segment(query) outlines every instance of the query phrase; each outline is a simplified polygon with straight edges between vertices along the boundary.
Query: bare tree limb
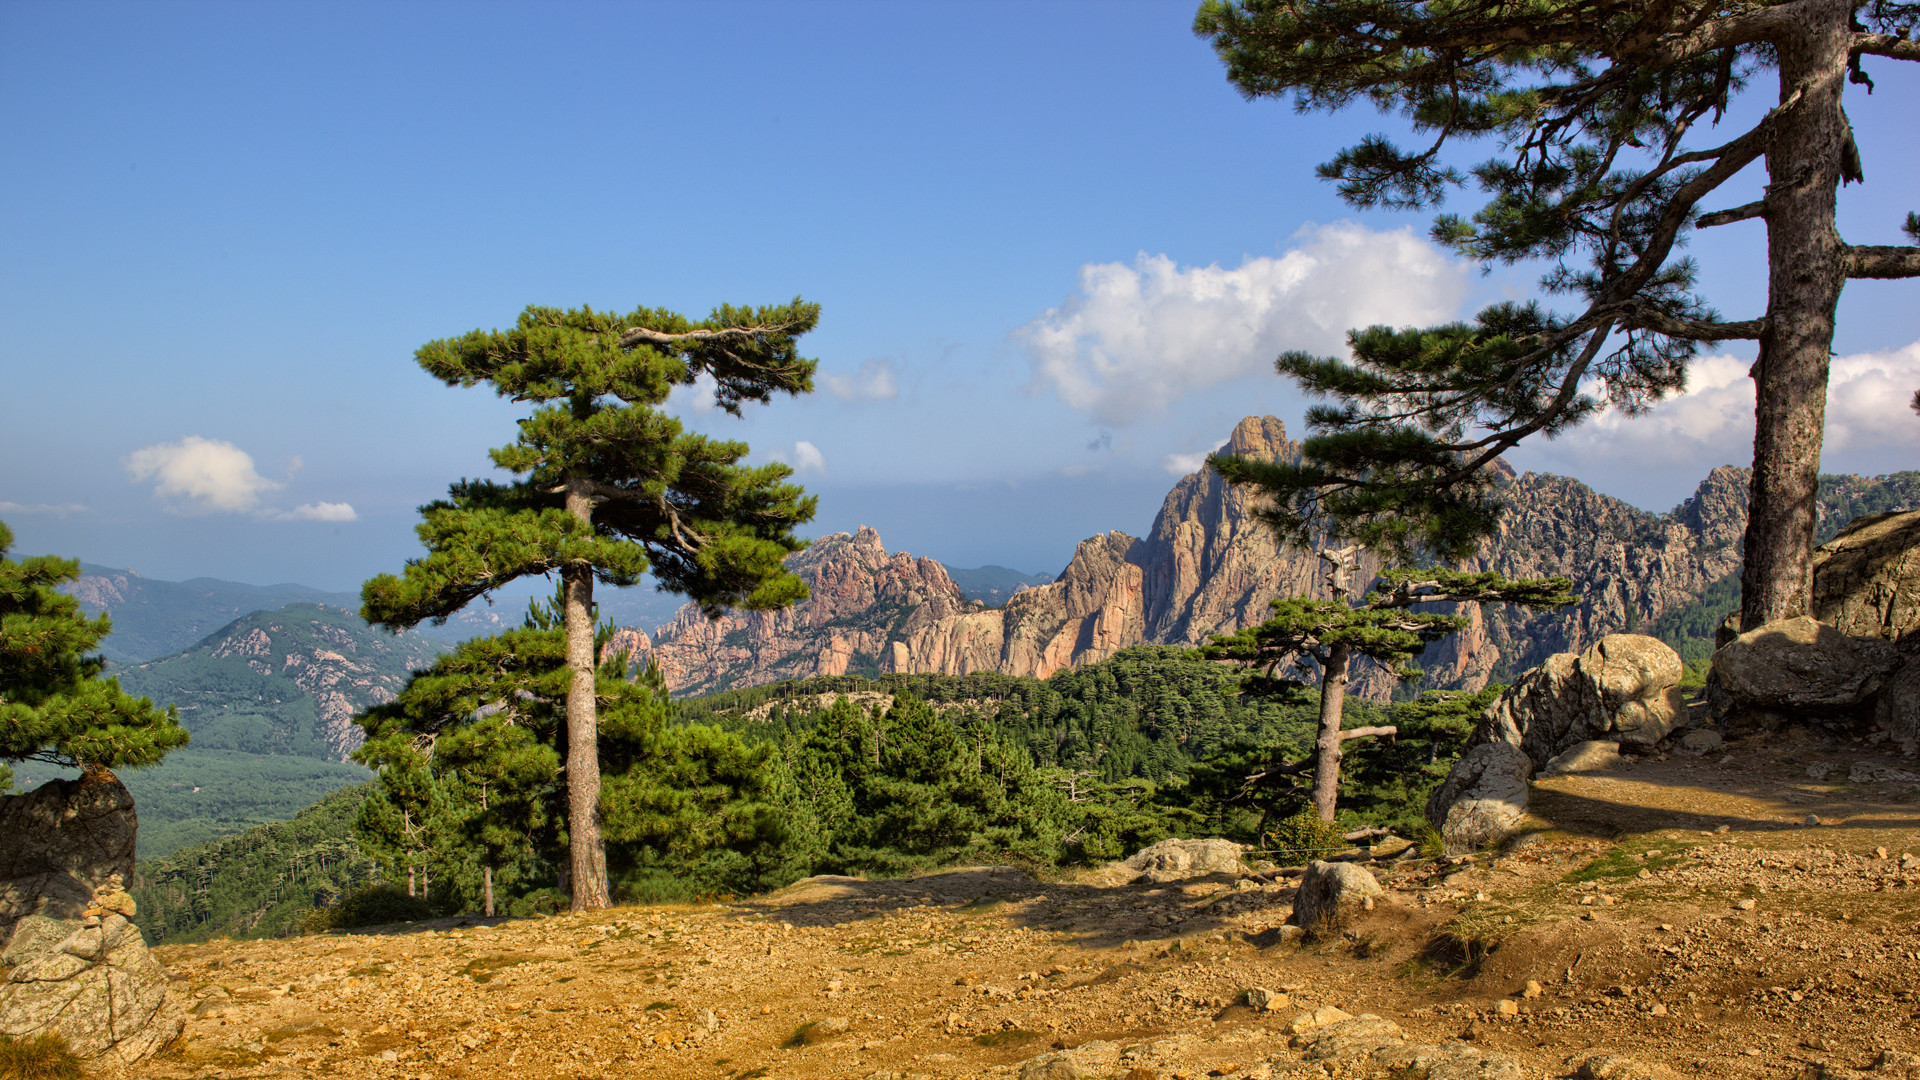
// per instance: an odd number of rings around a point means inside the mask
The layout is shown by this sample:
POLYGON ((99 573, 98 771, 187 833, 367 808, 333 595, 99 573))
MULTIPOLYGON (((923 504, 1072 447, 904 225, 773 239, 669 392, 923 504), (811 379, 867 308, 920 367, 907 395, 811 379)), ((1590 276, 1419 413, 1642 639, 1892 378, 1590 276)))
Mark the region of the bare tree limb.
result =
POLYGON ((1647 329, 1667 336, 1697 341, 1714 341, 1759 339, 1766 327, 1766 318, 1734 322, 1709 322, 1676 318, 1665 313, 1651 308, 1641 308, 1621 318, 1621 329, 1647 329))
POLYGON ((1850 50, 1851 55, 1876 55, 1911 61, 1920 61, 1920 42, 1892 34, 1855 33, 1850 50))
POLYGON ((1397 736, 1397 726, 1393 725, 1364 727, 1344 730, 1339 734, 1342 742, 1354 739, 1373 737, 1386 737, 1397 736))
POLYGON ((1885 245, 1862 245, 1847 247, 1847 277, 1851 279, 1864 278, 1903 278, 1920 277, 1920 247, 1909 247, 1885 245))
POLYGON ((1719 226, 1764 216, 1765 208, 1763 201, 1757 201, 1735 208, 1703 214, 1696 219, 1695 225, 1699 228, 1706 228, 1719 226))
POLYGON ((623 349, 630 349, 642 344, 651 345, 671 345, 683 342, 753 336, 763 334, 783 333, 798 325, 797 320, 784 323, 695 331, 678 334, 671 334, 642 327, 634 327, 623 332, 618 340, 618 346, 623 349))

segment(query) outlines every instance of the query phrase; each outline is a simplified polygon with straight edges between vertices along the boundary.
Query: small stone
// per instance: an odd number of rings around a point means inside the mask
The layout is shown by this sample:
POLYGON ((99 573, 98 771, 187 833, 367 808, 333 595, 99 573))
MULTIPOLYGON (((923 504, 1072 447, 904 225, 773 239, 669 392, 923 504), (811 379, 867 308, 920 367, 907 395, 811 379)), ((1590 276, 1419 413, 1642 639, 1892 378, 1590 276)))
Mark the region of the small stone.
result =
POLYGON ((1544 990, 1542 986, 1538 981, 1532 980, 1528 980, 1521 994, 1524 999, 1536 999, 1542 996, 1544 990))
POLYGON ((1259 1012, 1270 1012, 1286 1006, 1290 1003, 1290 996, 1283 992, 1278 992, 1256 986, 1246 992, 1247 1006, 1259 1012))
POLYGON ((1735 903, 1734 906, 1741 911, 1753 911, 1757 906, 1757 901, 1752 898, 1743 898, 1735 903))
POLYGON ((1664 1017, 1668 1015, 1668 1007, 1663 1003, 1656 1003, 1648 1009, 1650 1015, 1658 1017, 1664 1017))
POLYGON ((1518 1003, 1510 999, 1502 999, 1495 1004, 1494 1010, 1497 1015, 1504 1016, 1517 1016, 1521 1009, 1518 1003))
POLYGON ((1881 860, 1886 860, 1889 856, 1889 851, 1885 846, 1875 847, 1874 854, 1874 858, 1881 860))

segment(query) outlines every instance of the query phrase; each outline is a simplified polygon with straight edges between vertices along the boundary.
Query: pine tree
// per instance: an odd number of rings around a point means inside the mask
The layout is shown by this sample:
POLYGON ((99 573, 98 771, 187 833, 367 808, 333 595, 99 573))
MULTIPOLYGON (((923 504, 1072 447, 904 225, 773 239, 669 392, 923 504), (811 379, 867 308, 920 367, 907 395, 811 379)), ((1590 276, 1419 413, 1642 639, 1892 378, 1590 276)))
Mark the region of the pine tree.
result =
POLYGON ((1311 661, 1318 671, 1319 705, 1318 734, 1314 756, 1299 763, 1273 767, 1271 775, 1313 770, 1312 806, 1323 821, 1335 820, 1343 742, 1361 738, 1397 735, 1397 726, 1384 725, 1342 729, 1350 663, 1354 656, 1365 656, 1405 679, 1421 674, 1405 666, 1421 649, 1467 625, 1465 616, 1410 609, 1416 606, 1446 603, 1511 603, 1529 606, 1561 606, 1574 601, 1567 578, 1508 580, 1494 572, 1474 573, 1441 569, 1390 569, 1381 574, 1386 589, 1369 593, 1358 607, 1347 602, 1347 576, 1355 566, 1355 547, 1321 553, 1335 568, 1329 576, 1333 599, 1281 598, 1272 602, 1273 616, 1260 625, 1217 637, 1200 651, 1206 658, 1237 662, 1252 669, 1246 684, 1256 694, 1284 694, 1303 685, 1285 673, 1303 659, 1311 661))
POLYGON ((0 794, 12 789, 10 762, 28 760, 94 772, 151 765, 187 743, 190 735, 179 725, 175 708, 157 709, 149 699, 132 697, 121 690, 115 678, 101 676, 106 662, 93 651, 112 628, 109 617, 87 618, 76 600, 56 588, 81 576, 78 561, 50 556, 9 559, 14 539, 12 531, 0 522, 0 794))
MULTIPOLYGON (((1920 60, 1920 42, 1909 39, 1920 9, 1912 0, 1803 0, 1738 4, 1599 2, 1403 4, 1389 0, 1204 0, 1194 24, 1226 63, 1228 79, 1249 98, 1291 96, 1300 110, 1338 110, 1361 98, 1404 113, 1431 144, 1412 153, 1371 135, 1319 168, 1353 206, 1404 209, 1433 205, 1466 178, 1439 156, 1450 139, 1495 137, 1509 152, 1471 170, 1492 199, 1470 218, 1440 216, 1434 238, 1481 262, 1547 260, 1546 292, 1574 297, 1583 307, 1564 316, 1531 304, 1496 304, 1469 323, 1421 330, 1374 327, 1351 334, 1352 363, 1289 352, 1276 366, 1335 403, 1311 409, 1303 464, 1275 465, 1221 458, 1220 471, 1274 495, 1278 523, 1327 515, 1364 542, 1463 558, 1492 530, 1500 507, 1489 466, 1525 437, 1553 435, 1610 405, 1631 413, 1681 386, 1700 342, 1756 339, 1756 435, 1743 573, 1742 624, 1751 627, 1804 612, 1808 600, 1825 398, 1837 300, 1847 279, 1920 277, 1920 248, 1844 243, 1836 226, 1836 190, 1865 176, 1841 95, 1848 81, 1873 90, 1863 57, 1920 60), (1694 264, 1676 254, 1689 229, 1762 219, 1767 229, 1769 301, 1760 318, 1725 322, 1696 296, 1694 264), (1700 139, 1749 81, 1772 74, 1779 103, 1753 126, 1730 137, 1700 139), (1715 193, 1750 164, 1763 161, 1770 181, 1759 202, 1702 213, 1715 193)), ((1904 231, 1920 245, 1920 216, 1909 214, 1904 231)))
POLYGON ((743 403, 811 391, 814 362, 798 355, 795 341, 817 323, 818 307, 797 300, 786 306, 755 309, 719 308, 699 324, 666 310, 639 309, 627 315, 529 306, 510 331, 477 331, 423 346, 415 356, 425 370, 452 386, 491 385, 501 396, 536 405, 514 443, 491 452, 494 463, 520 477, 512 483, 464 480, 451 486, 449 498, 424 506, 418 532, 429 551, 398 576, 380 575, 363 586, 363 617, 396 629, 444 618, 520 576, 559 573, 565 592, 568 827, 573 910, 592 910, 610 904, 601 818, 592 610, 594 582, 628 587, 650 572, 664 589, 689 596, 713 615, 732 605, 764 610, 805 598, 806 585, 782 568, 783 557, 805 546, 793 530, 811 519, 814 509, 783 465, 743 466, 748 447, 691 434, 659 408, 673 389, 710 378, 716 405, 737 415, 743 403))

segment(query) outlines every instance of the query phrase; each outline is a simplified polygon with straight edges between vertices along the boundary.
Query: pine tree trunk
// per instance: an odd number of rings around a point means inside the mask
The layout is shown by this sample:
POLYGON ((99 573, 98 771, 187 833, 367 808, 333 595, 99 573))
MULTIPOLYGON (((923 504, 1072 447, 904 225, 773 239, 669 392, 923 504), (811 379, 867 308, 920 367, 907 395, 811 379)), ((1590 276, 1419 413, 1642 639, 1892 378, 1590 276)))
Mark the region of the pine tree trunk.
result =
MULTIPOLYGON (((566 767, 568 782, 568 821, 572 891, 570 910, 577 913, 610 907, 599 807, 600 773, 597 750, 597 720, 592 605, 593 576, 591 566, 582 561, 568 566, 561 572, 565 589, 564 617, 567 663, 572 677, 566 703, 568 748, 566 767)), ((592 505, 585 483, 572 482, 566 493, 566 509, 582 521, 590 520, 592 505)))
POLYGON ((1849 0, 1821 0, 1816 4, 1795 4, 1799 33, 1777 40, 1781 100, 1800 92, 1800 101, 1777 117, 1765 157, 1770 181, 1764 199, 1768 233, 1769 289, 1767 319, 1753 373, 1756 385, 1756 431, 1742 582, 1741 626, 1748 629, 1806 612, 1809 601, 1817 490, 1829 366, 1837 303, 1845 280, 1846 252, 1835 223, 1836 192, 1848 129, 1841 102, 1848 64, 1849 0))
POLYGON ((1341 731, 1344 700, 1349 680, 1350 650, 1345 644, 1335 644, 1329 651, 1322 675, 1319 728, 1312 798, 1315 810, 1323 821, 1331 823, 1335 818, 1341 759, 1341 731))
POLYGON ((483 866, 483 910, 484 916, 490 918, 494 916, 495 912, 492 869, 491 865, 483 866))

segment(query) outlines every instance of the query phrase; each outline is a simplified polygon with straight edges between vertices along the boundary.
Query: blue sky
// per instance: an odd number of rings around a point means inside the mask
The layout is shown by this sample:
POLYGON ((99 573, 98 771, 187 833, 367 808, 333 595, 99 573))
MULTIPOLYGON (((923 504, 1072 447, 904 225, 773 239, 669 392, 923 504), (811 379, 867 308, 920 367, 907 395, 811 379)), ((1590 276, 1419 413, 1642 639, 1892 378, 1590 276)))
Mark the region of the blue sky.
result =
MULTIPOLYGON (((416 553, 412 511, 512 437, 513 406, 435 383, 410 361, 425 340, 510 323, 524 304, 672 307, 697 316, 716 303, 820 302, 821 392, 729 418, 685 394, 674 405, 693 424, 790 460, 821 499, 818 532, 874 525, 888 544, 953 563, 1057 571, 1078 539, 1112 527, 1143 532, 1171 481, 1249 412, 1274 412, 1298 434, 1302 402, 1266 365, 1279 348, 1335 349, 1348 324, 1450 320, 1492 297, 1526 295, 1535 274, 1520 267, 1482 276, 1424 243, 1425 216, 1353 212, 1311 170, 1359 133, 1397 127, 1365 110, 1328 118, 1240 99, 1190 26, 1192 3, 817 3, 753 4, 10 4, 0 7, 0 356, 8 400, 0 437, 0 511, 26 552, 56 551, 164 577, 212 576, 347 589, 416 553)), ((1516 457, 1657 510, 1672 507, 1711 465, 1745 460, 1744 359, 1737 350, 1702 365, 1696 391, 1643 421, 1606 422, 1516 457)), ((1920 381, 1920 326, 1912 283, 1853 283, 1843 304, 1829 470, 1910 468, 1920 437, 1903 400, 1920 381)), ((1870 183, 1842 196, 1842 227, 1853 242, 1894 243, 1920 161, 1911 126, 1920 77, 1889 60, 1874 67, 1878 93, 1850 92, 1870 183)), ((1759 224, 1714 229, 1695 244, 1714 300, 1730 317, 1758 315, 1764 301, 1759 224)))

